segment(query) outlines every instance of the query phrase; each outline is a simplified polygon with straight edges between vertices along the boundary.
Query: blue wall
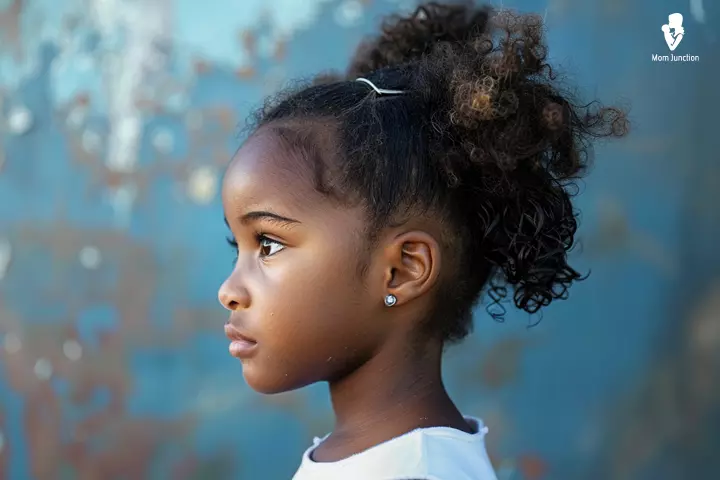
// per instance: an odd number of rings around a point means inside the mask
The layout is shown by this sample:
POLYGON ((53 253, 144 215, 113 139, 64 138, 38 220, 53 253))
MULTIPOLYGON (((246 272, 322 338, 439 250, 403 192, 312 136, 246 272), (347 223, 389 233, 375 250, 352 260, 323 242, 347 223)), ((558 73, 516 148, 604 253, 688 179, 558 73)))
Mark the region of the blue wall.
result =
MULTIPOLYGON (((413 7, 408 0, 258 0, 198 2, 194 0, 0 0, 0 478, 16 480, 127 478, 186 479, 288 479, 313 436, 327 433, 333 422, 323 386, 271 397, 258 396, 244 385, 240 368, 228 353, 216 291, 231 265, 217 189, 221 171, 241 139, 236 134, 251 109, 286 80, 344 66, 358 40, 373 29, 380 14, 413 7)), ((593 271, 589 280, 574 287, 570 300, 550 307, 539 325, 529 330, 526 315, 513 314, 499 324, 478 309, 474 336, 450 352, 446 368, 448 386, 465 412, 483 417, 490 428, 489 449, 501 479, 655 479, 710 478, 718 470, 720 393, 720 217, 714 204, 720 197, 718 106, 717 8, 702 1, 524 1, 503 4, 546 14, 552 55, 585 96, 632 104, 633 135, 625 141, 598 146, 594 169, 577 201, 582 210, 581 247, 573 254, 579 267, 593 271), (684 14, 686 35, 675 53, 700 55, 699 63, 652 63, 652 53, 669 54, 659 27, 676 11, 684 14)))

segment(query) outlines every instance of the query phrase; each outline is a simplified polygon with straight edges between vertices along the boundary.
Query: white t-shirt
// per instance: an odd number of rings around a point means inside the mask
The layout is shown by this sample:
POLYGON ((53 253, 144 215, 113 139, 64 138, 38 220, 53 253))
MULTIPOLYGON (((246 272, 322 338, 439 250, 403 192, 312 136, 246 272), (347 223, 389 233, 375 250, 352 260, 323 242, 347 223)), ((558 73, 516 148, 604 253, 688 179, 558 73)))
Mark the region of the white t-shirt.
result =
POLYGON ((447 427, 419 428, 344 459, 336 462, 316 462, 311 459, 312 451, 330 435, 314 439, 314 445, 304 452, 301 464, 292 480, 497 480, 486 451, 484 437, 488 430, 481 420, 473 417, 465 417, 466 421, 472 426, 474 434, 447 427))

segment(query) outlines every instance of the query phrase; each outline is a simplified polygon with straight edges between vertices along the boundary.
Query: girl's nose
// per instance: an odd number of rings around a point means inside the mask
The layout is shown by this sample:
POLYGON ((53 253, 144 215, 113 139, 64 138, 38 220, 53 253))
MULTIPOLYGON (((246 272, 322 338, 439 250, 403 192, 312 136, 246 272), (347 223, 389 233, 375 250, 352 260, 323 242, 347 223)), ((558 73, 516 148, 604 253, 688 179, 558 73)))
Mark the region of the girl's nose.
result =
POLYGON ((233 286, 231 282, 232 277, 230 277, 220 286, 218 293, 218 298, 220 302, 227 310, 232 311, 248 308, 249 304, 249 297, 245 288, 233 286))

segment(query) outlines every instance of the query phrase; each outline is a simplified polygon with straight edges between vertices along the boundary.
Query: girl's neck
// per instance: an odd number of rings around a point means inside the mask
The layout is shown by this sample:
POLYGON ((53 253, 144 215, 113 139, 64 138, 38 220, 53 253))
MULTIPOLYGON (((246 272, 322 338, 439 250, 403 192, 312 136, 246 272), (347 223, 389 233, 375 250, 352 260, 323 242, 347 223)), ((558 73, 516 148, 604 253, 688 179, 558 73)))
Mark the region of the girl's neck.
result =
POLYGON ((442 344, 432 344, 423 348, 421 354, 408 354, 403 345, 398 348, 387 345, 381 352, 352 373, 329 385, 336 422, 334 432, 314 453, 315 461, 333 461, 354 454, 415 429, 436 426, 445 426, 469 432, 471 430, 445 390, 441 376, 442 344))

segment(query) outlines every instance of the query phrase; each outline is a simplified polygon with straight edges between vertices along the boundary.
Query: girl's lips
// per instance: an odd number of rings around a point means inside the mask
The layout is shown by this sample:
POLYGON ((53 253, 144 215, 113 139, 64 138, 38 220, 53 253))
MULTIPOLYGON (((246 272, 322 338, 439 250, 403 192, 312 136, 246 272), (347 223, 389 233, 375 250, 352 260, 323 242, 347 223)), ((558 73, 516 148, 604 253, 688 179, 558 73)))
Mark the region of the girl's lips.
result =
POLYGON ((236 341, 232 341, 229 347, 229 352, 233 357, 240 358, 247 358, 251 356, 257 344, 251 342, 234 340, 236 341))
POLYGON ((257 342, 248 336, 241 333, 230 323, 226 323, 224 327, 225 333, 228 339, 232 341, 241 341, 255 344, 257 342))
POLYGON ((231 342, 229 347, 229 351, 231 355, 237 358, 246 358, 250 356, 257 346, 257 342, 242 334, 229 323, 224 326, 226 336, 231 342))

